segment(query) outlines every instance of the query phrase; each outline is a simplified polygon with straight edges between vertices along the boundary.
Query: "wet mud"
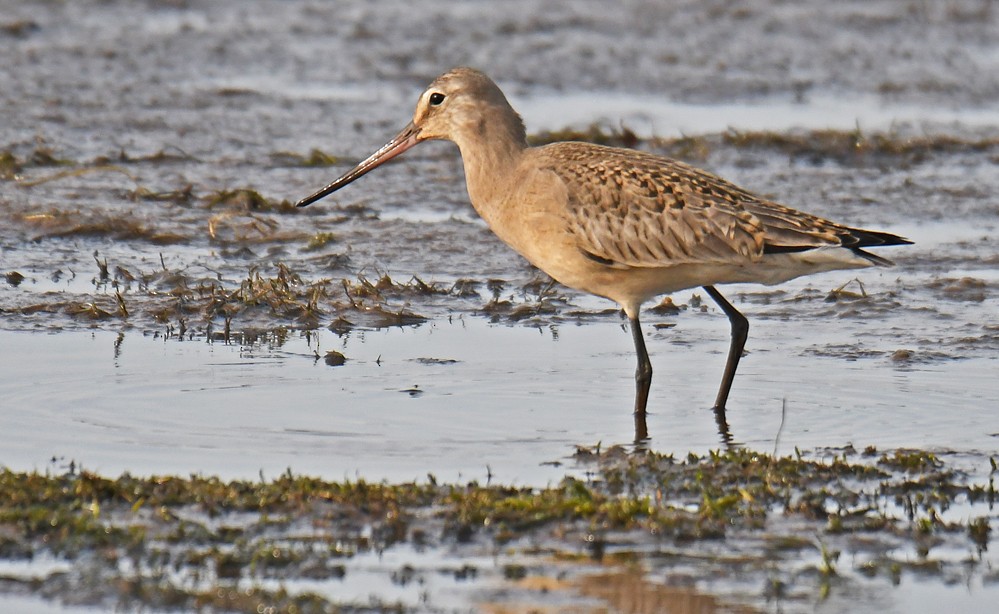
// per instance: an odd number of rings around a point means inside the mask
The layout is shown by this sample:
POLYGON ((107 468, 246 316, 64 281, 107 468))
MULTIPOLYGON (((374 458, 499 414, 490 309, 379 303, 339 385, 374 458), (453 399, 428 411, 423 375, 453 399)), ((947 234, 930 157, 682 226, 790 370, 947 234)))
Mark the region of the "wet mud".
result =
MULTIPOLYGON (((995 600, 990 459, 997 448, 999 314, 999 9, 989 0, 824 2, 625 2, 612 12, 599 2, 513 3, 500 15, 483 2, 413 7, 411 3, 203 2, 196 1, 6 3, 0 13, 0 348, 0 414, 8 434, 0 450, 6 488, 23 489, 26 507, 11 506, 0 525, 4 594, 109 607, 257 611, 397 610, 643 609, 631 595, 680 611, 914 611, 936 602, 970 610, 995 600), (632 353, 615 305, 555 285, 498 242, 468 206, 458 152, 449 144, 426 144, 307 210, 292 205, 367 155, 407 122, 418 93, 439 72, 465 63, 493 76, 524 116, 533 143, 578 139, 644 149, 694 163, 779 202, 848 224, 905 235, 916 244, 878 252, 897 264, 890 269, 828 274, 775 287, 732 286, 724 292, 751 320, 748 352, 734 386, 726 438, 708 413, 728 332, 724 318, 696 288, 647 307, 644 320, 655 367, 648 441, 631 455, 589 449, 631 443, 632 353), (295 504, 223 506, 183 497, 143 504, 98 473, 274 475, 290 465, 294 473, 265 487, 288 494, 304 487, 298 473, 392 482, 414 499, 393 503, 405 523, 305 492, 295 504), (829 464, 792 488, 764 480, 763 493, 729 475, 689 491, 682 487, 705 458, 669 461, 739 443, 723 461, 752 466, 745 454, 800 452, 829 464), (486 484, 494 473, 514 486, 481 490, 490 506, 527 506, 496 526, 496 509, 457 523, 469 475, 486 484), (916 451, 849 455, 881 474, 838 475, 836 456, 852 446, 916 451), (684 529, 659 525, 663 508, 679 510, 707 524, 684 529), (534 497, 576 507, 549 516, 524 502, 534 497), (78 489, 75 497, 49 507, 37 497, 51 489, 78 489), (66 472, 69 461, 100 466, 96 473, 66 472), (436 471, 445 485, 403 483, 436 471), (633 509, 596 514, 594 501, 633 509), (908 454, 930 464, 903 467, 908 454)), ((202 486, 168 477, 186 492, 202 486)))

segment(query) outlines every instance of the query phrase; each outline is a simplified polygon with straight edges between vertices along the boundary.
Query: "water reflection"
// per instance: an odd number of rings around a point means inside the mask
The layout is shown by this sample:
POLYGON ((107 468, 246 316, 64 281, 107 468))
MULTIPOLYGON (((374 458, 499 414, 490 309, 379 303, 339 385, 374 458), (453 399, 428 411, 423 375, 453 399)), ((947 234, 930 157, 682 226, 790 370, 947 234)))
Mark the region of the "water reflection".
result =
POLYGON ((726 413, 725 409, 717 407, 713 409, 722 447, 727 448, 737 447, 741 445, 733 439, 728 422, 726 418, 726 413))
MULTIPOLYGON (((646 416, 645 412, 641 414, 636 413, 634 416, 634 437, 633 441, 635 452, 642 452, 651 450, 650 444, 652 440, 649 434, 646 416)), ((717 427, 720 443, 722 448, 729 449, 741 446, 742 444, 734 440, 726 416, 726 411, 717 407, 712 409, 717 427)))

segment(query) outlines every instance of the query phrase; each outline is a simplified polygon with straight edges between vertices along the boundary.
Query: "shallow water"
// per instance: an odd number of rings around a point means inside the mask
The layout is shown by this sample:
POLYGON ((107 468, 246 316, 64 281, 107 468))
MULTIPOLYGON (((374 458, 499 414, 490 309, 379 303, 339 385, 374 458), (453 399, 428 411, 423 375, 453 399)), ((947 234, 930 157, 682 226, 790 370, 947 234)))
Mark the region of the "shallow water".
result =
MULTIPOLYGON (((71 460, 105 474, 205 473, 234 478, 278 475, 285 470, 348 478, 407 481, 433 474, 443 480, 484 480, 490 472, 498 482, 540 486, 558 480, 575 445, 629 443, 633 438, 629 404, 633 386, 630 337, 617 320, 541 327, 491 325, 479 318, 466 317, 416 327, 354 332, 341 338, 328 331, 242 345, 105 332, 7 333, 0 395, 11 410, 6 419, 6 465, 18 469, 61 467, 71 460), (349 359, 344 366, 329 367, 315 351, 339 350, 349 359)), ((933 357, 897 362, 889 357, 898 345, 869 345, 850 341, 876 335, 857 322, 845 336, 839 322, 786 322, 774 319, 755 322, 752 352, 745 360, 728 418, 734 440, 757 449, 782 452, 828 446, 924 447, 988 453, 995 448, 995 362, 990 357, 933 357)), ((657 375, 650 404, 649 433, 653 449, 680 455, 717 448, 722 442, 709 407, 724 360, 726 321, 720 313, 683 317, 679 326, 650 334, 657 375)))
MULTIPOLYGON (((199 473, 248 478, 291 470, 332 478, 473 480, 544 486, 581 471, 570 459, 576 445, 632 443, 633 350, 630 336, 609 302, 553 287, 493 237, 467 204, 460 162, 452 145, 427 144, 306 211, 283 206, 325 184, 404 126, 425 83, 450 65, 475 64, 497 79, 534 133, 598 125, 647 137, 696 137, 689 141, 643 141, 639 146, 687 159, 781 202, 843 222, 903 234, 916 244, 879 252, 898 264, 892 269, 827 274, 773 288, 734 285, 725 293, 751 320, 750 338, 727 414, 731 440, 755 449, 785 453, 857 446, 930 448, 980 461, 998 450, 999 248, 999 102, 999 17, 993 3, 979 1, 806 3, 627 2, 609 14, 602 3, 516 3, 501 17, 478 2, 413 9, 410 2, 312 4, 305 2, 150 2, 6 3, 0 13, 1 83, 0 162, 0 273, 19 273, 0 288, 0 466, 56 471, 78 465, 107 474, 199 473), (801 146, 739 138, 752 130, 804 139, 801 146), (857 139, 855 148, 821 140, 826 130, 857 139), (344 366, 329 367, 322 358, 329 349, 346 355, 344 366), (310 167, 313 148, 337 159, 310 167)), ((674 294, 680 315, 644 317, 654 367, 648 447, 681 456, 723 445, 710 406, 723 365, 729 324, 711 303, 702 311, 697 290, 674 294)), ((935 597, 914 590, 890 593, 899 612, 935 597)), ((958 589, 935 585, 940 600, 955 599, 958 589)))

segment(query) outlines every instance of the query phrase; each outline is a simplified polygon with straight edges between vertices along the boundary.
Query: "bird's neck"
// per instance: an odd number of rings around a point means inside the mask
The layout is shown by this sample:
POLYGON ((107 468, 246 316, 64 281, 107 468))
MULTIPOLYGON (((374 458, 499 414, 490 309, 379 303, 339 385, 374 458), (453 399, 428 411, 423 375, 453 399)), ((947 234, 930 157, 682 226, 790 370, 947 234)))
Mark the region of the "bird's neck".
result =
POLYGON ((463 131, 466 137, 456 142, 461 152, 469 195, 472 203, 480 214, 492 203, 498 203, 502 196, 509 191, 509 183, 514 175, 523 153, 528 147, 525 130, 521 118, 511 111, 507 114, 496 114, 484 121, 480 121, 463 131))

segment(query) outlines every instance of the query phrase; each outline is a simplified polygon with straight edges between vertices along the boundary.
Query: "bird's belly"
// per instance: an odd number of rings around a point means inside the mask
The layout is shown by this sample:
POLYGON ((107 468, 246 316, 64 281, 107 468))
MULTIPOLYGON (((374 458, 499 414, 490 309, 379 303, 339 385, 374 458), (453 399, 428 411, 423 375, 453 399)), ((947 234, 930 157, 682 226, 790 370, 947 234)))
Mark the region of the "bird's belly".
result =
POLYGON ((580 276, 577 271, 568 271, 560 276, 557 272, 553 277, 568 286, 614 300, 627 310, 632 305, 636 306, 657 296, 699 286, 740 281, 745 272, 735 265, 677 264, 668 266, 651 268, 647 267, 614 268, 603 266, 580 276))
POLYGON ((618 303, 627 311, 635 310, 644 302, 657 296, 697 286, 738 281, 742 281, 746 273, 742 267, 729 264, 718 265, 708 264, 677 264, 659 267, 618 267, 601 264, 583 256, 577 249, 561 253, 523 254, 528 260, 560 283, 571 288, 610 299, 618 303))
POLYGON ((733 283, 755 283, 770 285, 781 283, 800 276, 832 270, 869 267, 871 263, 846 249, 836 248, 828 250, 812 250, 812 254, 790 254, 768 255, 759 260, 740 263, 680 263, 657 267, 617 267, 600 264, 582 256, 566 253, 561 256, 529 260, 565 286, 611 299, 630 313, 636 313, 641 304, 658 296, 700 286, 733 283))
POLYGON ((496 234, 532 264, 565 286, 613 300, 626 310, 637 309, 640 304, 659 295, 708 284, 745 281, 746 272, 743 267, 731 264, 673 264, 655 267, 608 266, 585 256, 572 237, 563 233, 537 233, 527 241, 517 240, 531 234, 526 232, 510 235, 494 227, 496 234))

